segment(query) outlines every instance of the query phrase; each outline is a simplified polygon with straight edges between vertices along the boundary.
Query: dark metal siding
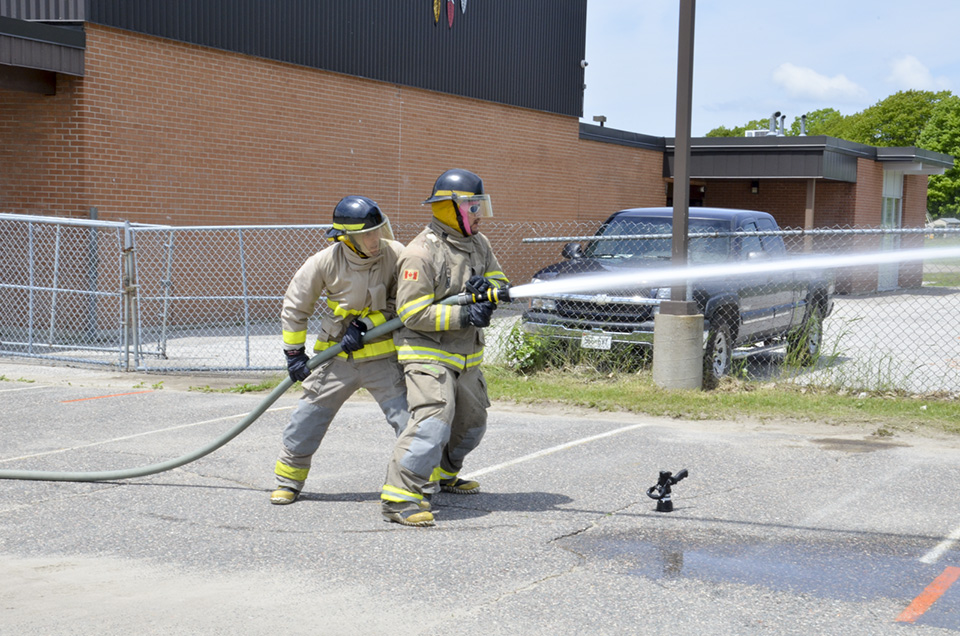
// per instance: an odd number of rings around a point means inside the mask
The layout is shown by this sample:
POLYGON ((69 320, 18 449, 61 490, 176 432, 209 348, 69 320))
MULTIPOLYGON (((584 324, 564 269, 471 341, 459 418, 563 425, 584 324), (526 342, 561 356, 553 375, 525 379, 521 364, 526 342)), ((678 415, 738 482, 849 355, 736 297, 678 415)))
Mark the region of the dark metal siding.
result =
POLYGON ((82 31, 64 27, 41 24, 0 16, 0 64, 24 68, 63 73, 80 76, 84 75, 84 55, 85 37, 82 31))
MULTIPOLYGON (((820 178, 838 181, 857 182, 857 158, 876 159, 876 148, 825 136, 789 137, 734 138, 699 138, 691 141, 691 178, 820 178)), ((674 139, 667 138, 663 176, 672 178, 674 169, 674 139)))
POLYGON ((83 22, 85 14, 85 0, 0 0, 0 16, 3 16, 25 20, 32 20, 50 22, 66 21, 73 22, 83 22))
POLYGON ((89 0, 86 21, 190 43, 377 80, 577 117, 582 114, 584 72, 580 64, 585 52, 586 0, 469 0, 464 14, 458 1, 452 29, 447 26, 445 0, 439 23, 434 23, 432 0, 119 0, 89 0))

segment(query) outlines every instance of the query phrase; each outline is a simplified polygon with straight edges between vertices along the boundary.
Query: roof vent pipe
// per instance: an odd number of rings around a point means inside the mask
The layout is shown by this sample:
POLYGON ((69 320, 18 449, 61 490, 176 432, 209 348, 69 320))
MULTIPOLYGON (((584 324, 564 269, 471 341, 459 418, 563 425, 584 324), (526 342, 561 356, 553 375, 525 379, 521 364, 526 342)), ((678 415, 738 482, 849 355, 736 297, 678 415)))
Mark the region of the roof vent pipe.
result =
POLYGON ((806 136, 806 114, 802 114, 804 115, 801 115, 800 124, 800 136, 806 136))
POLYGON ((786 117, 787 116, 783 115, 780 120, 780 126, 778 136, 785 136, 785 121, 786 117))
POLYGON ((777 120, 781 114, 778 110, 777 112, 773 113, 769 121, 769 128, 768 135, 777 135, 777 120))

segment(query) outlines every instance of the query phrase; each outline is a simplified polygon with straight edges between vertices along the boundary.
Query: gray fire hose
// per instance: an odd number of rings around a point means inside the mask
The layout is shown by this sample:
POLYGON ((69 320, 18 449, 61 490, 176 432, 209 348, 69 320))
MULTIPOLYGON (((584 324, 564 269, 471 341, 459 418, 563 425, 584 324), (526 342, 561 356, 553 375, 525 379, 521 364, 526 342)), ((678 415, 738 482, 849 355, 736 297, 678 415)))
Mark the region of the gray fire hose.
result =
MULTIPOLYGON (((183 456, 165 462, 139 467, 109 471, 77 472, 34 471, 22 470, 0 470, 0 479, 8 479, 42 481, 61 481, 84 482, 111 481, 146 476, 174 469, 197 460, 217 450, 235 438, 255 421, 282 395, 292 386, 293 382, 288 376, 252 411, 234 427, 209 444, 183 456)), ((484 298, 478 298, 470 294, 464 293, 446 298, 440 304, 451 305, 456 304, 463 305, 485 300, 493 302, 509 301, 509 291, 505 289, 499 290, 491 289, 484 298)), ((402 323, 398 317, 367 331, 363 340, 368 341, 389 333, 400 327, 402 323)), ((343 348, 338 344, 323 351, 310 359, 306 365, 312 371, 320 364, 340 353, 343 348)))

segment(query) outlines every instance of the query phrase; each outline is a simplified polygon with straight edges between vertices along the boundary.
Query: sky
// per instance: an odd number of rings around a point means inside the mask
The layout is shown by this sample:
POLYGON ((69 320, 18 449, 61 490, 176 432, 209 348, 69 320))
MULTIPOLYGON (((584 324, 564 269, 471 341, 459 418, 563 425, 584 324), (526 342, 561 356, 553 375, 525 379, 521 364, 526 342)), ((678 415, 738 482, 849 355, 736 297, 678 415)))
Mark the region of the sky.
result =
MULTIPOLYGON (((776 110, 785 115, 787 128, 799 115, 823 108, 833 108, 845 115, 856 113, 901 90, 947 90, 960 95, 960 0, 806 0, 801 3, 746 0, 701 0, 696 3, 691 136, 698 137, 719 126, 737 127, 755 119, 768 119, 776 110)), ((606 115, 606 127, 657 136, 672 137, 676 135, 676 106, 679 0, 587 0, 586 59, 583 122, 594 123, 593 116, 606 115)))

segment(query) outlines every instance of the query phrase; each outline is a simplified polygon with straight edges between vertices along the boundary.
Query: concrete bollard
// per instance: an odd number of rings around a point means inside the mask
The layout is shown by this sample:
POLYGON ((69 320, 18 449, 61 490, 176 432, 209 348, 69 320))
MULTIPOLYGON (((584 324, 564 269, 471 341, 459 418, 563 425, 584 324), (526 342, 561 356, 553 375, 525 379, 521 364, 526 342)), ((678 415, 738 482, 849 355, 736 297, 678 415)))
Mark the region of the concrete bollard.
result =
POLYGON ((703 359, 703 332, 704 320, 703 315, 677 315, 661 313, 655 316, 654 330, 653 379, 658 386, 669 389, 700 389, 702 385, 703 359))

